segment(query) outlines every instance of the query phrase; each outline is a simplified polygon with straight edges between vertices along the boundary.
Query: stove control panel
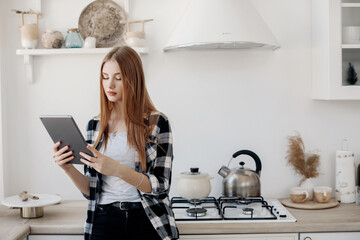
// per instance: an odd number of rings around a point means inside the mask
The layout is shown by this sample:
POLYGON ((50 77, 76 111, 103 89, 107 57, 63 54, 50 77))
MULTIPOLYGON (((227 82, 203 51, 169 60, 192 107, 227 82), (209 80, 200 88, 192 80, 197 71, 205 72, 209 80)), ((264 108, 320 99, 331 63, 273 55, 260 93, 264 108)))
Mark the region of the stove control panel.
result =
POLYGON ((274 213, 278 215, 281 218, 286 218, 287 216, 287 212, 284 206, 278 201, 271 201, 270 205, 273 209, 274 213))

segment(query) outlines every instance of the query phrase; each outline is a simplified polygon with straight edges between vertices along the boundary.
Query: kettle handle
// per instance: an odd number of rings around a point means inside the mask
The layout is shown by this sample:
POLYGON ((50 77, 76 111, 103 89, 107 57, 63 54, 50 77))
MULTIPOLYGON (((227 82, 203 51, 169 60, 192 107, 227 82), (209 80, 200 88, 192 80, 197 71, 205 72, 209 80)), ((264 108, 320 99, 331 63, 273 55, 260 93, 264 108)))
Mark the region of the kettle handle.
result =
POLYGON ((256 164, 256 173, 260 175, 260 173, 262 169, 262 165, 260 159, 257 154, 256 154, 253 152, 249 150, 242 150, 235 152, 232 157, 235 158, 239 156, 240 155, 247 155, 251 156, 254 160, 256 164))

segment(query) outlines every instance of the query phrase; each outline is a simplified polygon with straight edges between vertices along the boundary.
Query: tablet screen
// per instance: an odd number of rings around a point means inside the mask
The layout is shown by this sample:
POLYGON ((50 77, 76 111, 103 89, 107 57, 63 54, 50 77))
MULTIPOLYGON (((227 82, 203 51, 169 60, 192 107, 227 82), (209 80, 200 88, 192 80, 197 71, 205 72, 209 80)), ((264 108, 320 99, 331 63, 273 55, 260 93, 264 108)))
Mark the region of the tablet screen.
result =
POLYGON ((60 149, 65 146, 69 146, 69 149, 66 151, 73 151, 74 158, 68 163, 77 164, 84 164, 80 161, 81 157, 78 152, 84 152, 91 156, 95 156, 86 148, 87 144, 82 134, 74 120, 71 115, 41 115, 40 119, 45 127, 50 136, 54 143, 61 141, 60 149))

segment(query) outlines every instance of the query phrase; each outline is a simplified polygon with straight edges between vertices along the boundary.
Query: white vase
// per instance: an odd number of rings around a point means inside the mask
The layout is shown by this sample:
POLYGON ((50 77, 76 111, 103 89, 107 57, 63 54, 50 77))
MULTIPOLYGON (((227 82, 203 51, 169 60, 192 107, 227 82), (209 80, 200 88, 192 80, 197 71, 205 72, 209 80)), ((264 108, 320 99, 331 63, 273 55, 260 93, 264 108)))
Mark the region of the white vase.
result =
POLYGON ((309 195, 308 201, 309 200, 313 200, 313 195, 314 185, 310 179, 308 178, 305 179, 305 180, 301 182, 300 187, 301 187, 305 188, 309 195))

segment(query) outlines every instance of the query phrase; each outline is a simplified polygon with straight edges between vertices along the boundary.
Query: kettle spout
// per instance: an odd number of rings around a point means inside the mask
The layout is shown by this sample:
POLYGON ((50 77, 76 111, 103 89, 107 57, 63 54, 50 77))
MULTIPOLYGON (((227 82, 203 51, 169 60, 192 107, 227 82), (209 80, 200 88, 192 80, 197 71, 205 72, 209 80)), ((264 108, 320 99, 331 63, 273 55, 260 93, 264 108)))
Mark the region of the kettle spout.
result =
POLYGON ((229 174, 231 170, 227 167, 226 166, 222 166, 218 172, 218 174, 225 178, 229 174))

